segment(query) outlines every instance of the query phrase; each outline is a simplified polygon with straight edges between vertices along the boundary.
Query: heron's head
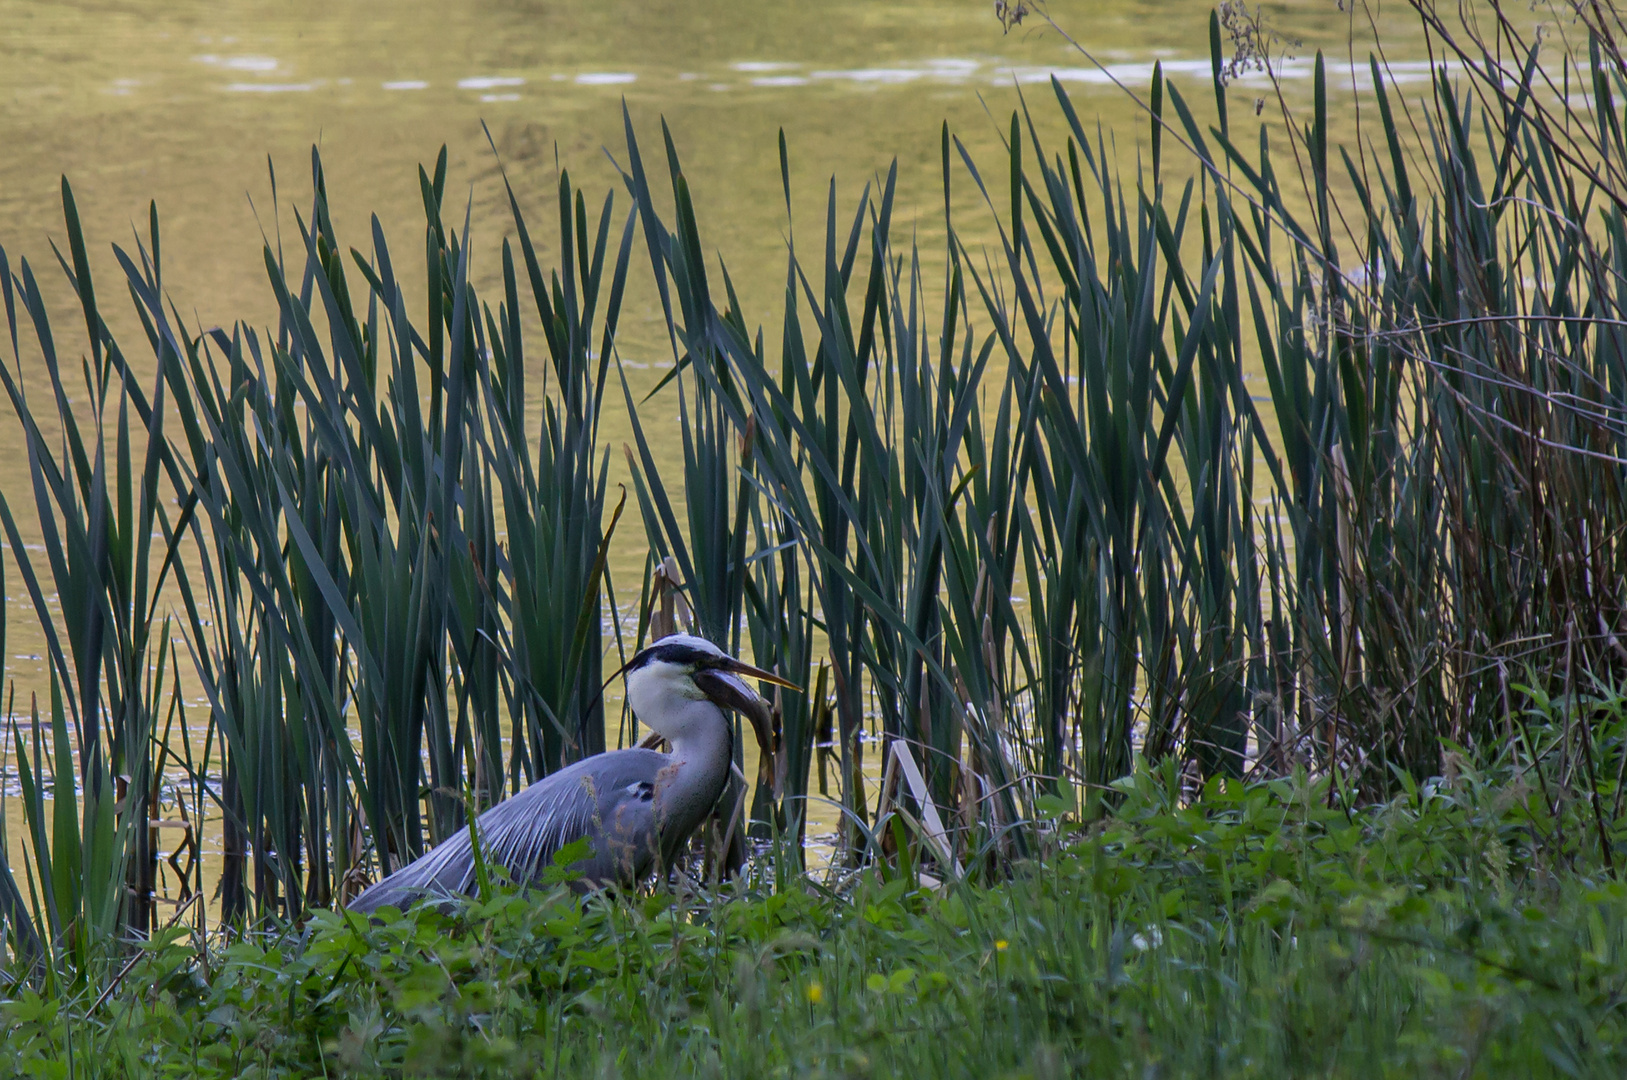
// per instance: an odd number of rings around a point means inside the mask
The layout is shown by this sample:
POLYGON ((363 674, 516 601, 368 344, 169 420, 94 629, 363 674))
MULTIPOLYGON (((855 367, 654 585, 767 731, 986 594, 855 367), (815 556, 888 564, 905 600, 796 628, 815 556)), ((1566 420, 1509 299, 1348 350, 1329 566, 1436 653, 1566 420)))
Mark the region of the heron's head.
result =
POLYGON ((756 679, 796 689, 795 685, 775 675, 735 659, 705 639, 685 634, 666 636, 638 653, 626 666, 628 698, 639 719, 671 742, 698 734, 687 729, 694 714, 683 707, 689 702, 707 700, 723 709, 735 709, 750 721, 766 757, 773 750, 769 705, 747 680, 756 679))

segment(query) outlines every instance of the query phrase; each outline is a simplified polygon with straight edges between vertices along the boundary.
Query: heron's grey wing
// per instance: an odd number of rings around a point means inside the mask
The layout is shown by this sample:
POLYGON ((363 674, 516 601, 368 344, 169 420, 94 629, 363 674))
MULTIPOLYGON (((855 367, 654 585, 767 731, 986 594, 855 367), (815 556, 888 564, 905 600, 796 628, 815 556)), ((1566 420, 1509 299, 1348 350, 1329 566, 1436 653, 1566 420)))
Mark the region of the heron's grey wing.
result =
MULTIPOLYGON (((504 867, 514 881, 525 885, 537 880, 563 846, 587 836, 593 852, 572 866, 592 883, 633 882, 649 871, 659 850, 659 827, 654 810, 654 789, 662 770, 672 765, 669 756, 649 750, 635 749, 596 755, 553 774, 483 813, 477 821, 487 863, 504 867)), ((469 830, 464 828, 415 861, 369 887, 349 903, 350 909, 366 913, 387 905, 402 907, 421 899, 473 893, 476 876, 469 830)))
POLYGON ((349 902, 348 909, 366 914, 385 906, 404 908, 417 901, 428 897, 447 898, 467 891, 464 880, 473 867, 469 830, 465 827, 413 862, 397 870, 369 887, 349 902))
POLYGON ((592 884, 633 883, 650 871, 660 850, 655 794, 663 770, 673 767, 670 756, 642 748, 599 754, 561 771, 486 812, 479 820, 483 846, 491 863, 503 866, 518 884, 537 881, 553 863, 554 855, 567 845, 585 837, 590 841, 591 853, 570 866, 592 884))

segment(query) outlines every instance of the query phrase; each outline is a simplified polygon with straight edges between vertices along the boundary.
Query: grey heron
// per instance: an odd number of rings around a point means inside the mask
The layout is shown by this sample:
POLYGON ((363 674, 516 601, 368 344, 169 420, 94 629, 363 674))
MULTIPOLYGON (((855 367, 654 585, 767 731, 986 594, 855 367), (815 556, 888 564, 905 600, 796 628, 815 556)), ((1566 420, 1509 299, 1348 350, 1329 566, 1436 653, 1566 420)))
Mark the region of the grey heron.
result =
MULTIPOLYGON (((628 700, 637 718, 671 744, 670 754, 640 747, 598 754, 555 772, 481 814, 476 821, 483 857, 522 885, 536 881, 564 846, 585 837, 592 853, 572 866, 589 886, 634 885, 656 868, 669 868, 695 829, 706 820, 725 787, 732 764, 732 726, 723 709, 735 709, 750 719, 765 756, 773 753, 768 705, 744 679, 753 678, 796 689, 793 683, 733 658, 703 638, 676 633, 638 652, 625 668, 628 700)), ((366 889, 348 904, 350 910, 367 913, 386 905, 402 907, 420 899, 445 899, 475 891, 476 876, 470 829, 466 828, 366 889)))

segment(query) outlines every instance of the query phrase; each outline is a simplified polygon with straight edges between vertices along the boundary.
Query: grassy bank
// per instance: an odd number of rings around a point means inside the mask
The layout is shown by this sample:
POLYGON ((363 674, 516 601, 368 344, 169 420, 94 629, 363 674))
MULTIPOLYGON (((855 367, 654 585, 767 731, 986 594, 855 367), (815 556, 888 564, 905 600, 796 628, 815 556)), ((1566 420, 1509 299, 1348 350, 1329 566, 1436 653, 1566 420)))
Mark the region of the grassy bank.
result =
POLYGON ((1356 815, 1327 809, 1327 787, 1296 778, 1247 789, 1215 782, 1198 805, 1181 809, 1177 777, 1144 770, 1120 786, 1125 799, 1114 821, 1087 830, 1057 822, 1063 851, 1022 867, 1002 886, 924 887, 909 864, 864 872, 838 897, 803 882, 775 890, 748 880, 715 894, 585 903, 561 890, 540 903, 501 892, 452 916, 419 910, 377 925, 320 912, 305 927, 202 950, 181 930, 144 944, 109 991, 21 997, 0 1006, 0 1065, 11 1075, 205 1076, 338 1075, 1222 1077, 1612 1076, 1627 1065, 1627 890, 1586 860, 1557 873, 1543 853, 1554 825, 1536 790, 1507 773, 1462 776, 1356 815))

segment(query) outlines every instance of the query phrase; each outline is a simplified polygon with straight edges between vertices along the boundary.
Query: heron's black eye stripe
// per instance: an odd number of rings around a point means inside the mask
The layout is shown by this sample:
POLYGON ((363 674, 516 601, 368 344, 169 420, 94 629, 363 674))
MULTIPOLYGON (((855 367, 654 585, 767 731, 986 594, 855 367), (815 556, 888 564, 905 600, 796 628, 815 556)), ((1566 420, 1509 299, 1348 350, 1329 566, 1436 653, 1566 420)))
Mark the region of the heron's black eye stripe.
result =
POLYGON ((720 659, 718 655, 686 644, 674 643, 658 643, 646 649, 635 657, 628 667, 628 671, 635 671, 652 663, 660 661, 678 666, 698 666, 716 663, 720 659))

